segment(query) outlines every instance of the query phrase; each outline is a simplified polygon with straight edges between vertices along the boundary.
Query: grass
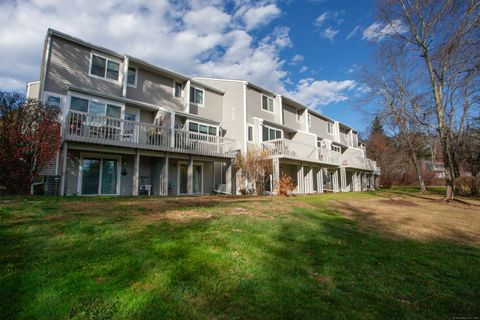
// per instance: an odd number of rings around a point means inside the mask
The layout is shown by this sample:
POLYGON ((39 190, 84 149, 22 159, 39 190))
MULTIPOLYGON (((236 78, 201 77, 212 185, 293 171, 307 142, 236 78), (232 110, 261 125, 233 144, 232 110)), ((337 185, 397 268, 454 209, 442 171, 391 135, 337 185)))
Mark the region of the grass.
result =
MULTIPOLYGON (((375 219, 373 203, 390 199, 393 203, 378 206, 382 216, 408 211, 414 216, 425 204, 434 216, 436 205, 441 213, 445 203, 410 196, 411 189, 388 192, 337 194, 289 198, 247 197, 169 198, 91 198, 21 197, 0 199, 0 312, 2 319, 133 319, 252 319, 385 318, 432 319, 480 316, 480 247, 475 235, 477 225, 458 228, 471 237, 443 237, 444 232, 428 233, 428 237, 418 236, 419 232, 409 232, 418 224, 394 219, 375 219), (395 204, 399 197, 416 205, 395 204)), ((476 219, 479 214, 479 201, 449 211, 454 216, 457 210, 476 219)), ((446 227, 456 231, 456 219, 446 227)))

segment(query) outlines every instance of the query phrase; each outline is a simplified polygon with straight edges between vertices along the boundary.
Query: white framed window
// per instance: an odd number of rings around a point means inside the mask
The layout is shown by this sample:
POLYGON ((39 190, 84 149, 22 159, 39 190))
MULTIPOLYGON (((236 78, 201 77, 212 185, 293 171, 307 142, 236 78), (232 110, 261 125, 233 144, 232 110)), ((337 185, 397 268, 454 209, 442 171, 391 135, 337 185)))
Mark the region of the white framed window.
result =
POLYGON ((267 96, 262 94, 262 110, 269 112, 274 112, 274 102, 273 98, 267 96))
POLYGON ((219 131, 217 126, 214 126, 206 124, 196 122, 192 121, 188 121, 188 130, 189 132, 193 132, 205 134, 213 136, 217 136, 218 131, 219 131))
POLYGON ((62 108, 62 97, 60 96, 55 95, 47 93, 46 96, 45 101, 45 105, 50 108, 61 110, 62 108))
POLYGON ((247 128, 247 141, 249 142, 253 142, 253 125, 249 125, 248 123, 247 128))
POLYGON ((331 147, 333 151, 340 153, 341 153, 341 148, 338 146, 332 145, 331 147))
POLYGON ((129 65, 127 73, 127 85, 136 88, 137 86, 138 69, 134 67, 130 67, 129 65))
POLYGON ((296 112, 296 121, 298 122, 302 121, 301 120, 302 111, 297 109, 296 112))
POLYGON ((334 134, 333 129, 333 123, 329 122, 326 123, 327 127, 327 130, 328 134, 332 135, 334 134))
POLYGON ((196 87, 191 86, 190 89, 190 103, 193 103, 199 106, 203 106, 204 104, 204 90, 196 87))
POLYGON ((112 118, 116 118, 120 119, 122 112, 122 106, 117 105, 103 102, 102 101, 94 100, 72 96, 71 95, 70 105, 70 109, 73 110, 87 113, 97 115, 106 116, 112 118))
POLYGON ((307 114, 307 122, 308 128, 311 128, 312 125, 311 120, 311 116, 308 112, 307 114))
POLYGON ((175 81, 173 83, 173 97, 178 98, 182 98, 183 84, 181 82, 175 81))
POLYGON ((265 126, 263 126, 262 131, 262 140, 265 141, 269 141, 273 140, 282 139, 282 131, 271 127, 265 126))
POLYGON ((91 53, 90 66, 90 76, 101 78, 106 80, 118 82, 119 78, 120 63, 117 61, 115 61, 97 54, 91 53))

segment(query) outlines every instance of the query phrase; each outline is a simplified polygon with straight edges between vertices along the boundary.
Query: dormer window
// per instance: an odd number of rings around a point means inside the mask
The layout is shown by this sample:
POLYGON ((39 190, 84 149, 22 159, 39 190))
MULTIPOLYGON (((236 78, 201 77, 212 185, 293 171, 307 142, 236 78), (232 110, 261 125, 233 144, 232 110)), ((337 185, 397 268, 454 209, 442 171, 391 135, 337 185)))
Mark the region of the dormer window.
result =
POLYGON ((332 135, 333 135, 333 124, 329 122, 327 122, 327 132, 332 135))
POLYGON ((274 102, 272 98, 265 95, 262 95, 262 110, 270 112, 274 112, 274 102))

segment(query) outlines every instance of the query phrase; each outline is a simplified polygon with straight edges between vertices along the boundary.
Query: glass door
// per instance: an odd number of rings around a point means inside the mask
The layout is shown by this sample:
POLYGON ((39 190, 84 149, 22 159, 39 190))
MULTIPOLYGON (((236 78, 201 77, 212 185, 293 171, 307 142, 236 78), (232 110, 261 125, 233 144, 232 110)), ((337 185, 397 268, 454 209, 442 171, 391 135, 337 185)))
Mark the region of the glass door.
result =
POLYGON ((184 194, 188 193, 188 165, 184 164, 180 164, 179 167, 179 192, 180 194, 184 194))
POLYGON ((102 163, 101 182, 101 194, 116 194, 117 184, 117 160, 111 160, 103 159, 102 163))
POLYGON ((99 183, 100 165, 101 159, 90 159, 84 158, 82 165, 82 184, 81 193, 86 195, 93 194, 98 194, 99 190, 99 183))
POLYGON ((193 168, 193 192, 194 194, 198 194, 202 193, 202 179, 202 166, 200 165, 194 165, 193 168))

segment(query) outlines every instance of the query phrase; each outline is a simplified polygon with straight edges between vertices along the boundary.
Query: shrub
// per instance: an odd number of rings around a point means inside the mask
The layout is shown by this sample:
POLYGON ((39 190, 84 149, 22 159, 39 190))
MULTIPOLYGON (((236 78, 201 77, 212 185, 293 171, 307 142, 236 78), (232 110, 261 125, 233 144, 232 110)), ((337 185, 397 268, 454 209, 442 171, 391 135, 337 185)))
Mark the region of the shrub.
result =
POLYGON ((293 192, 296 187, 293 178, 283 173, 282 176, 279 181, 278 188, 278 194, 281 196, 287 196, 292 195, 293 192))

